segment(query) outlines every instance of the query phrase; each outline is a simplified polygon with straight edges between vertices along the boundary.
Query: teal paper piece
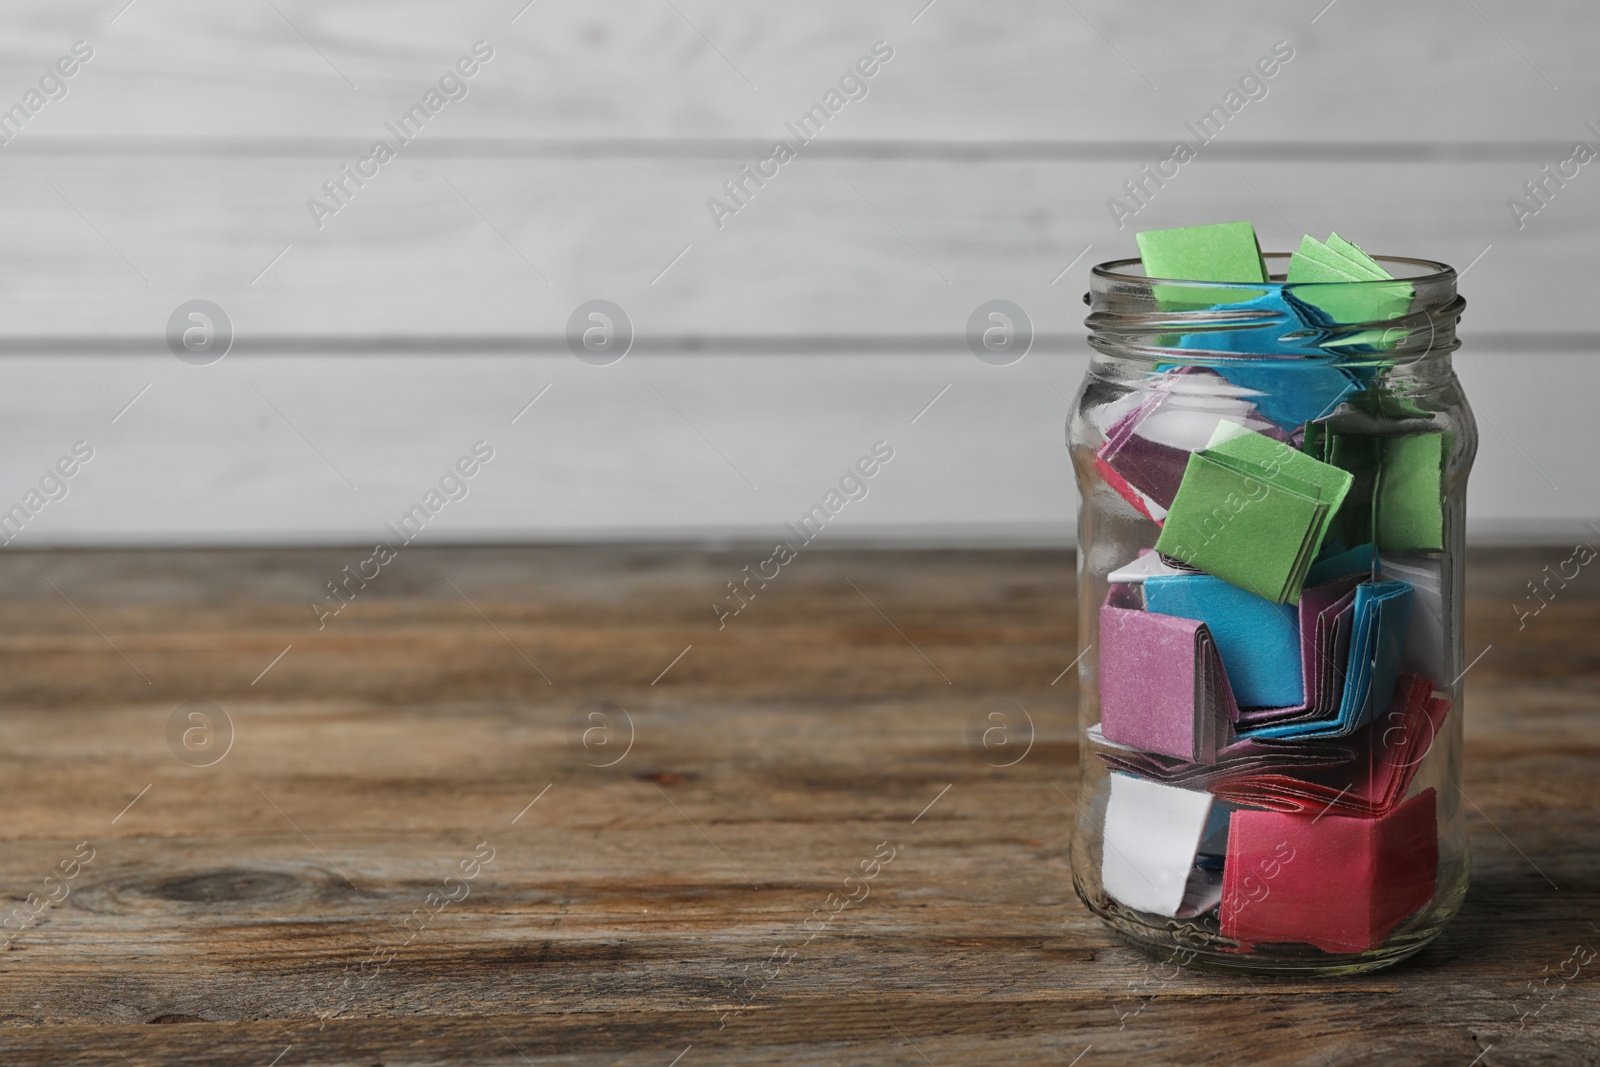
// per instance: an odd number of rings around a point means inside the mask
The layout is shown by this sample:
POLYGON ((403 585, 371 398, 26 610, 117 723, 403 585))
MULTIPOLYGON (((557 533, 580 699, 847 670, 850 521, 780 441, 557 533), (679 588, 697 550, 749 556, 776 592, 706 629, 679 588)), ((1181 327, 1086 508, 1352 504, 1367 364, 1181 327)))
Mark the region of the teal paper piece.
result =
POLYGON ((1372 574, 1376 567, 1377 553, 1374 545, 1370 543, 1348 549, 1332 546, 1325 547, 1324 553, 1313 563, 1307 575, 1306 586, 1313 587, 1338 578, 1359 573, 1372 574))
POLYGON ((1345 675, 1345 686, 1337 718, 1329 722, 1298 723, 1252 729, 1248 734, 1254 738, 1292 738, 1303 739, 1345 737, 1373 721, 1394 699, 1413 597, 1413 588, 1403 580, 1367 581, 1357 587, 1353 606, 1354 618, 1345 675))
POLYGON ((1264 357, 1258 360, 1218 360, 1208 367, 1231 382, 1256 394, 1250 398, 1265 419, 1288 431, 1331 413, 1346 399, 1363 388, 1354 373, 1332 363, 1337 356, 1319 347, 1328 318, 1290 293, 1277 286, 1252 300, 1212 305, 1207 312, 1244 316, 1255 314, 1277 317, 1275 326, 1266 318, 1258 325, 1180 334, 1169 338, 1169 347, 1264 357))

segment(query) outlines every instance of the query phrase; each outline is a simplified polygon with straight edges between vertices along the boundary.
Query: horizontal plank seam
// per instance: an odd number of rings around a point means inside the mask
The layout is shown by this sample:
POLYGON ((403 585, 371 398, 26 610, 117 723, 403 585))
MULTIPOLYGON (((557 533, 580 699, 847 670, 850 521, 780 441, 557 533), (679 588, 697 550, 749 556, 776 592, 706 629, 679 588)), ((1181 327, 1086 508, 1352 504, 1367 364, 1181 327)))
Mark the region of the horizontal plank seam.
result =
MULTIPOLYGON (((970 141, 847 139, 814 142, 805 150, 811 159, 977 162, 1048 161, 1075 162, 1147 162, 1168 155, 1181 132, 1175 128, 1171 139, 1109 140, 1016 140, 970 141)), ((774 136, 728 138, 629 137, 615 138, 520 138, 468 137, 419 139, 406 149, 412 158, 457 158, 749 160, 769 152, 774 136)), ((1571 151, 1571 141, 1307 141, 1214 142, 1205 148, 1209 158, 1240 161, 1352 163, 1405 162, 1506 163, 1565 158, 1571 151)), ((102 156, 108 158, 131 157, 304 158, 339 157, 370 142, 370 132, 353 132, 346 136, 294 137, 39 137, 7 149, 11 159, 102 156)))
MULTIPOLYGON (((737 554, 768 548, 775 528, 767 524, 709 521, 699 524, 533 525, 455 532, 434 542, 438 548, 591 548, 598 545, 644 548, 667 546, 737 554)), ((175 550, 252 550, 266 548, 352 550, 371 548, 367 535, 357 532, 331 532, 325 527, 276 529, 259 533, 225 530, 200 535, 186 529, 157 527, 137 530, 63 531, 40 537, 25 551, 45 553, 114 550, 157 552, 175 550)), ((1076 540, 1074 519, 1056 521, 1000 520, 987 523, 964 522, 884 523, 841 535, 834 545, 839 551, 874 550, 981 551, 993 550, 1070 551, 1076 540)), ((1591 534, 1584 519, 1535 515, 1517 519, 1467 518, 1468 544, 1474 547, 1566 545, 1591 534)))
MULTIPOLYGON (((409 334, 271 334, 237 338, 230 351, 237 355, 341 355, 386 356, 398 354, 571 354, 565 336, 549 334, 409 334)), ((629 355, 744 355, 764 353, 830 355, 950 353, 968 352, 967 338, 959 334, 876 334, 716 335, 673 333, 637 337, 629 355)), ((162 337, 121 335, 45 336, 0 337, 0 356, 64 355, 99 356, 113 355, 152 356, 167 352, 162 337)), ((1497 351, 1512 354, 1591 352, 1600 346, 1600 333, 1530 331, 1517 333, 1491 332, 1462 334, 1465 352, 1497 351)), ((1088 347, 1083 333, 1041 333, 1036 335, 1029 353, 1087 353, 1088 347)))

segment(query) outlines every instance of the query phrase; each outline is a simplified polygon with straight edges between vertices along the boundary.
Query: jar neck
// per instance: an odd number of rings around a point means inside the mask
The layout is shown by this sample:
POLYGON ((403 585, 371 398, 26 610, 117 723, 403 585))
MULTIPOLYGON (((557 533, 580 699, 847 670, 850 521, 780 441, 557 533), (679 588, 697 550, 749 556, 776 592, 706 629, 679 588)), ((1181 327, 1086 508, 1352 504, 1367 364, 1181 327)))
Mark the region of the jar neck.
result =
MULTIPOLYGON (((1281 272, 1265 283, 1213 283, 1147 279, 1138 274, 1138 261, 1119 261, 1095 267, 1087 296, 1089 344, 1102 355, 1154 369, 1176 365, 1215 366, 1237 361, 1312 361, 1359 370, 1415 364, 1418 372, 1449 366, 1449 354, 1459 346, 1455 328, 1466 302, 1456 293, 1456 273, 1443 263, 1378 256, 1394 280, 1342 283, 1285 283, 1281 272)), ((1287 267, 1287 255, 1278 252, 1265 257, 1270 264, 1287 267)))

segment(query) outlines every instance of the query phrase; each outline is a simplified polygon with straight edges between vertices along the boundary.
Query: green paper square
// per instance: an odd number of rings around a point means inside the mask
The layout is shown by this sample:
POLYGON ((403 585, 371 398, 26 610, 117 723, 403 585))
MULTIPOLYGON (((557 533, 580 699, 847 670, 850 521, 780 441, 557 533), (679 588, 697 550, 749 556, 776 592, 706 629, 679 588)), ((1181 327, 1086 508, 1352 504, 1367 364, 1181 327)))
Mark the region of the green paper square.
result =
POLYGON ((1193 453, 1155 549, 1278 604, 1288 599, 1287 592, 1309 564, 1305 545, 1313 530, 1323 522, 1327 509, 1321 502, 1275 487, 1253 476, 1217 462, 1203 453, 1193 453))
POLYGON ((1298 492, 1301 486, 1310 485, 1330 508, 1337 508, 1349 490, 1352 480, 1350 473, 1311 457, 1290 445, 1225 421, 1217 427, 1205 450, 1209 454, 1230 457, 1268 469, 1267 479, 1290 481, 1298 492))
POLYGON ((1407 396, 1369 388, 1351 398, 1355 407, 1379 418, 1387 420, 1405 420, 1409 419, 1432 420, 1435 413, 1423 408, 1407 396))
POLYGON ((1155 548, 1275 603, 1296 602, 1308 567, 1324 541, 1333 514, 1349 491, 1353 476, 1278 441, 1231 424, 1220 425, 1206 449, 1192 454, 1155 548))
POLYGON ((1361 259, 1352 258, 1330 244, 1322 243, 1318 254, 1324 261, 1338 266, 1347 272, 1352 274, 1359 280, 1386 280, 1391 278, 1390 273, 1375 265, 1369 266, 1361 259))
MULTIPOLYGON (((1269 278, 1253 226, 1248 222, 1242 221, 1141 232, 1136 235, 1146 278, 1239 283, 1267 282, 1269 278)), ((1243 302, 1260 296, 1262 292, 1194 289, 1169 286, 1155 286, 1155 296, 1163 308, 1172 309, 1207 307, 1218 304, 1243 302)))
POLYGON ((1291 257, 1290 265, 1285 278, 1287 284, 1320 283, 1342 283, 1358 280, 1346 271, 1326 264, 1320 260, 1297 250, 1291 257))
POLYGON ((1374 507, 1376 514, 1376 542, 1383 551, 1402 553, 1442 551, 1444 547, 1445 501, 1444 470, 1454 436, 1446 431, 1384 438, 1374 507))
POLYGON ((1320 268, 1326 276, 1315 279, 1322 281, 1347 281, 1378 280, 1386 275, 1373 275, 1358 264, 1340 255, 1308 234, 1291 258, 1290 270, 1286 280, 1303 280, 1295 276, 1297 265, 1303 273, 1312 263, 1320 268))
POLYGON ((1280 469, 1274 470, 1270 467, 1233 456, 1217 450, 1207 449, 1202 453, 1211 461, 1247 477, 1268 481, 1275 487, 1312 500, 1321 500, 1323 494, 1319 485, 1296 478, 1280 469))
MULTIPOLYGON (((1316 289, 1295 290, 1295 295, 1328 315, 1335 323, 1348 324, 1385 321, 1404 315, 1409 309, 1415 291, 1409 283, 1394 281, 1392 285, 1365 284, 1335 287, 1324 283, 1391 281, 1391 275, 1356 246, 1332 234, 1328 246, 1309 236, 1304 237, 1300 247, 1292 256, 1286 280, 1290 284, 1319 283, 1316 289), (1341 248, 1349 248, 1353 254, 1345 255, 1341 248)), ((1329 345, 1367 345, 1382 349, 1392 347, 1394 340, 1386 331, 1368 330, 1329 345)))
POLYGON ((1176 280, 1246 283, 1268 281, 1267 275, 1253 226, 1248 222, 1234 222, 1142 232, 1137 234, 1136 238, 1147 277, 1176 280))
POLYGON ((1342 238, 1335 232, 1331 232, 1325 245, 1332 250, 1364 267, 1374 278, 1392 278, 1391 273, 1357 245, 1342 238))
POLYGON ((1306 425, 1303 452, 1352 474, 1352 485, 1333 517, 1327 539, 1349 545, 1367 544, 1373 541, 1373 508, 1384 439, 1373 435, 1340 432, 1322 423, 1311 423, 1306 425))

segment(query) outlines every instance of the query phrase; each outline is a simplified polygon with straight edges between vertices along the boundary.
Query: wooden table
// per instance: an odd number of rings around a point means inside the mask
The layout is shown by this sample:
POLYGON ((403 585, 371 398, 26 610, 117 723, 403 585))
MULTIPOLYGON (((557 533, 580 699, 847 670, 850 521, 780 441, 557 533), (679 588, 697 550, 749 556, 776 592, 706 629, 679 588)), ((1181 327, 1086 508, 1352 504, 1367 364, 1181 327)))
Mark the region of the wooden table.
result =
POLYGON ((5 891, 29 922, 2 958, 0 1064, 711 1064, 1594 1063, 1600 1041, 1600 963, 1572 964, 1574 946, 1600 946, 1597 786, 1600 587, 1586 571, 1520 631, 1512 604, 1569 550, 1478 552, 1470 571, 1468 657, 1492 645, 1470 670, 1466 788, 1473 808, 1474 886, 1456 923, 1414 961, 1366 978, 1326 981, 1255 980, 1186 973, 1172 979, 1109 935, 1073 895, 1066 858, 1076 766, 1072 555, 1057 552, 813 551, 794 561, 719 631, 711 604, 762 551, 658 548, 406 549, 320 629, 308 603, 366 551, 8 552, 0 562, 5 891), (1033 747, 1012 767, 989 767, 968 737, 975 710, 989 698, 1015 700, 1033 721, 1033 747), (867 863, 866 897, 834 914, 849 874, 867 863))

